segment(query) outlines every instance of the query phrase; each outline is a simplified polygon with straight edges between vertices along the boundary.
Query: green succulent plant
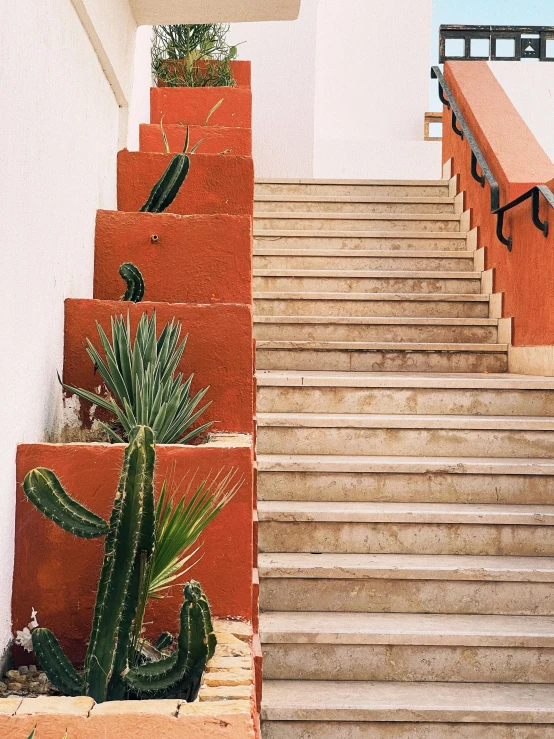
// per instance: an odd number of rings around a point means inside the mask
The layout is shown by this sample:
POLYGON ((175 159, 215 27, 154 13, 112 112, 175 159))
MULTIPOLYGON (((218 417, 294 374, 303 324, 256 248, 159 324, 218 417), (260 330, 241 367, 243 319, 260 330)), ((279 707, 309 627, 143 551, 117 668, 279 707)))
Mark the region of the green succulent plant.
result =
POLYGON ((145 287, 142 275, 137 266, 130 262, 125 262, 120 267, 118 272, 127 285, 126 291, 121 299, 122 301, 141 302, 144 296, 145 287))
POLYGON ((145 312, 140 319, 133 342, 129 314, 126 320, 121 316, 111 318, 111 343, 98 321, 97 327, 105 357, 100 354, 87 337, 87 351, 108 390, 108 395, 102 395, 62 383, 66 390, 114 414, 122 433, 117 432, 111 425, 101 424, 114 441, 121 443, 128 439, 132 428, 140 424, 150 426, 154 434, 155 442, 159 444, 186 443, 194 439, 210 427, 213 422, 203 424, 191 430, 193 425, 211 403, 199 407, 209 388, 202 389, 191 398, 192 374, 186 381, 181 373, 175 374, 186 345, 187 337, 180 341, 181 323, 173 319, 165 325, 157 338, 156 315, 154 311, 151 318, 145 312))
POLYGON ((195 700, 206 663, 213 654, 216 643, 208 602, 198 583, 193 580, 185 585, 179 635, 176 640, 165 632, 151 649, 159 658, 154 662, 145 661, 140 637, 144 614, 144 601, 168 587, 185 570, 188 559, 185 554, 208 524, 232 496, 241 483, 232 484, 232 475, 221 478, 213 494, 204 483, 188 503, 183 501, 173 508, 163 493, 155 505, 153 484, 156 453, 153 430, 146 426, 137 426, 131 430, 109 523, 68 496, 54 472, 43 468, 32 469, 24 478, 23 489, 29 500, 45 515, 65 530, 83 538, 105 537, 104 556, 97 592, 90 637, 82 673, 77 671, 64 653, 56 637, 48 628, 36 628, 32 633, 32 644, 40 664, 55 687, 67 696, 88 695, 98 702, 132 697, 174 696, 195 700), (175 641, 176 649, 170 654, 160 652, 175 641))

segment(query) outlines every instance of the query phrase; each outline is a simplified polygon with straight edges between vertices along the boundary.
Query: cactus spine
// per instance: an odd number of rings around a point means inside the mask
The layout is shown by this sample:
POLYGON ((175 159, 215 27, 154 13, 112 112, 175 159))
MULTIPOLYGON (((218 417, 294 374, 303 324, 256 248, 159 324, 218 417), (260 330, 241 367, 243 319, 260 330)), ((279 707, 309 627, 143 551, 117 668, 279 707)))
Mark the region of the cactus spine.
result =
POLYGON ((148 663, 130 670, 123 679, 133 694, 140 698, 165 697, 175 694, 189 702, 194 701, 198 694, 202 676, 207 662, 215 649, 216 638, 211 625, 211 617, 206 618, 206 609, 209 615, 209 606, 206 598, 197 582, 191 581, 184 588, 184 602, 181 610, 180 627, 176 653, 159 661, 148 663))
POLYGON ((126 291, 121 299, 122 301, 141 302, 144 296, 145 289, 143 277, 139 269, 133 263, 125 262, 120 267, 118 272, 127 285, 126 291))
MULTIPOLYGON (((171 694, 193 701, 198 692, 203 671, 215 648, 216 641, 207 600, 198 583, 192 581, 185 586, 185 599, 181 612, 181 624, 176 653, 157 662, 146 664, 129 671, 128 666, 136 663, 135 644, 132 637, 143 585, 144 570, 154 551, 156 532, 156 519, 153 488, 155 450, 153 430, 146 426, 136 426, 131 431, 109 524, 69 497, 52 471, 39 468, 28 473, 23 484, 24 491, 39 510, 64 529, 84 538, 106 535, 103 563, 98 586, 91 633, 82 676, 78 673, 67 658, 54 634, 46 628, 37 628, 32 632, 33 647, 41 665, 54 685, 66 696, 88 695, 98 702, 123 699, 130 693, 140 697, 171 694)), ((158 641, 162 649, 174 640, 166 631, 158 641)))

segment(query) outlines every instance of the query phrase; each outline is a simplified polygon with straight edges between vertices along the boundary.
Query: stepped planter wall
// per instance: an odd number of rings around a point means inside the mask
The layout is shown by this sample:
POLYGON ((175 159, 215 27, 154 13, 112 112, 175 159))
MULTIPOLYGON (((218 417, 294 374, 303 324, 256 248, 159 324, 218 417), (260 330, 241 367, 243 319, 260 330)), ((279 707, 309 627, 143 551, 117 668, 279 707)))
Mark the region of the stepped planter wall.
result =
MULTIPOLYGON (((159 329, 175 316, 189 337, 179 370, 195 376, 193 390, 210 385, 209 398, 213 403, 200 421, 216 420, 211 441, 192 446, 166 445, 157 446, 156 489, 173 468, 175 481, 193 473, 197 482, 222 468, 233 469, 245 480, 238 494, 209 526, 203 538, 202 558, 186 576, 198 579, 205 588, 215 616, 240 620, 235 627, 247 629, 237 638, 232 626, 215 655, 197 704, 181 704, 178 700, 114 702, 95 706, 89 698, 8 699, 0 707, 0 735, 24 739, 36 725, 40 730, 37 739, 59 739, 68 727, 68 739, 94 739, 111 735, 127 739, 150 739, 154 736, 252 737, 259 732, 260 660, 259 640, 247 622, 257 625, 256 547, 254 526, 255 490, 254 461, 254 343, 252 333, 252 222, 254 181, 251 154, 251 100, 248 62, 240 68, 243 87, 152 90, 152 125, 143 128, 141 152, 120 152, 118 160, 119 212, 98 212, 95 251, 94 299, 65 301, 65 344, 63 381, 95 391, 100 383, 85 349, 87 336, 98 347, 97 320, 107 331, 111 316, 130 314, 134 329, 142 313, 156 311, 159 329), (215 151, 220 142, 239 149, 241 156, 213 153, 192 155, 191 170, 169 213, 159 214, 137 212, 169 162, 154 140, 154 128, 164 114, 171 142, 181 146, 182 122, 201 127, 215 151), (120 302, 124 286, 117 269, 124 261, 133 261, 144 274, 148 302, 137 304, 120 302), (224 102, 205 126, 206 113, 223 96, 224 102)), ((67 653, 78 662, 83 659, 104 542, 78 540, 49 523, 26 499, 19 485, 27 472, 38 465, 54 469, 69 492, 90 509, 106 516, 112 502, 125 446, 101 443, 61 444, 22 444, 17 455, 18 477, 15 568, 12 606, 14 629, 21 628, 29 619, 31 606, 39 611, 40 625, 54 629, 67 653)), ((174 629, 181 601, 176 597, 160 601, 154 611, 156 630, 174 629)), ((13 650, 18 665, 27 661, 21 651, 13 650)), ((90 422, 87 404, 81 406, 82 420, 90 422)))

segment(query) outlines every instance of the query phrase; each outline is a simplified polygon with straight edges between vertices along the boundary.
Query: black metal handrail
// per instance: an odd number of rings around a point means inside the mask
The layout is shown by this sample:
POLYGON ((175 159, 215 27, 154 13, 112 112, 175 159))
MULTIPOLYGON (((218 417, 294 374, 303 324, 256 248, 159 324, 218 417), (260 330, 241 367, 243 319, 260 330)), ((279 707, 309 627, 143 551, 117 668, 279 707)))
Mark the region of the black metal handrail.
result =
POLYGON ((539 216, 541 194, 550 207, 554 209, 554 194, 547 185, 536 185, 504 206, 500 206, 500 190, 497 182, 454 97, 439 67, 434 65, 431 70, 431 77, 438 80, 440 101, 451 111, 451 125, 454 132, 463 139, 467 140, 471 150, 471 175, 483 187, 487 181, 490 188, 491 214, 497 215, 496 235, 499 240, 511 252, 513 244, 511 236, 505 236, 503 232, 505 213, 528 199, 532 199, 532 223, 547 237, 549 227, 548 220, 542 221, 539 216), (478 173, 478 165, 482 173, 478 173))

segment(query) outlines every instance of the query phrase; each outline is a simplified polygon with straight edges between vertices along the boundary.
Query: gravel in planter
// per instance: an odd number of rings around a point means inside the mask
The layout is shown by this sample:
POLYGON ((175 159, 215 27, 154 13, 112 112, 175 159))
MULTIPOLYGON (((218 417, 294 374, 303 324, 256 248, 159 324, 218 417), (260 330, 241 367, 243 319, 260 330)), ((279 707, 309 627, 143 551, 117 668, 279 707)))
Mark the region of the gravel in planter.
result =
POLYGON ((13 669, 8 671, 0 682, 0 699, 15 696, 37 697, 40 695, 48 695, 53 696, 60 695, 59 691, 51 684, 44 672, 38 670, 34 664, 30 666, 22 666, 18 669, 13 669))

